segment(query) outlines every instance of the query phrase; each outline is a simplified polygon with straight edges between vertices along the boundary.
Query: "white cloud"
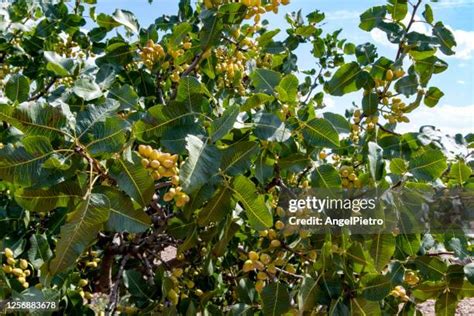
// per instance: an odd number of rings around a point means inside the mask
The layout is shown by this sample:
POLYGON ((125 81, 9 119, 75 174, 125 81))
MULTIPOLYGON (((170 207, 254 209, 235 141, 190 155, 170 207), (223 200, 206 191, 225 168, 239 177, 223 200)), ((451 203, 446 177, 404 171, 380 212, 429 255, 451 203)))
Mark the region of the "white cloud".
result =
POLYGON ((464 85, 467 83, 463 80, 458 80, 457 83, 464 85))
POLYGON ((412 113, 408 115, 410 119, 411 123, 405 123, 397 125, 397 131, 402 132, 417 132, 422 125, 432 125, 439 129, 442 133, 452 135, 459 133, 465 135, 474 131, 474 104, 466 106, 461 106, 443 105, 432 108, 428 108, 423 105, 418 108, 412 113))
POLYGON ((472 0, 445 0, 438 2, 429 4, 435 8, 444 8, 442 9, 457 8, 461 7, 472 6, 474 3, 474 1, 472 0))
POLYGON ((448 58, 454 58, 464 60, 468 60, 472 58, 474 53, 474 31, 456 30, 452 30, 454 29, 448 27, 453 33, 457 43, 457 45, 454 49, 456 53, 448 58))
POLYGON ((339 10, 335 11, 331 11, 326 13, 325 12, 326 20, 346 20, 359 19, 360 13, 356 11, 342 10, 339 10))

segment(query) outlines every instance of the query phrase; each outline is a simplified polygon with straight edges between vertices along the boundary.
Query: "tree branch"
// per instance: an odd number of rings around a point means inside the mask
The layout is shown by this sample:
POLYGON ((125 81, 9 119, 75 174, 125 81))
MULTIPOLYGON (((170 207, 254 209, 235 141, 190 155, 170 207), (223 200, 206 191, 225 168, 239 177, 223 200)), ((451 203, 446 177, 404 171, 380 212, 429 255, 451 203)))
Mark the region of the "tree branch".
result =
POLYGON ((119 296, 118 297, 119 291, 119 287, 121 282, 121 278, 126 264, 129 258, 129 253, 122 258, 119 269, 117 273, 116 278, 112 287, 111 286, 111 291, 109 297, 109 304, 106 310, 106 316, 109 316, 114 314, 119 296))
POLYGON ((35 101, 44 96, 54 84, 56 82, 57 78, 55 77, 53 77, 51 81, 40 91, 38 92, 29 99, 27 100, 30 101, 35 101))
POLYGON ((398 133, 385 128, 384 126, 379 123, 377 123, 377 126, 383 131, 390 134, 397 136, 401 136, 402 135, 398 133))

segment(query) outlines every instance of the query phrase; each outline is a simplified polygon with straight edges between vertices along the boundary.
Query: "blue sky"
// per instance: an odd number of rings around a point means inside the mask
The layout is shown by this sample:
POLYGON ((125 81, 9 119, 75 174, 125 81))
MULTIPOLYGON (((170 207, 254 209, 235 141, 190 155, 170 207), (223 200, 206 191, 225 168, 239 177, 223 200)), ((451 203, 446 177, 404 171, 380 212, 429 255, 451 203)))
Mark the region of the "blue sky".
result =
MULTIPOLYGON (((437 108, 431 109, 420 107, 411 116, 413 122, 423 122, 437 126, 443 132, 452 134, 457 132, 468 133, 474 131, 474 0, 441 0, 436 3, 430 3, 433 7, 435 19, 443 21, 454 33, 458 42, 457 53, 454 57, 444 58, 450 65, 447 71, 435 77, 431 84, 439 87, 446 93, 437 108)), ((317 9, 323 11, 326 15, 324 30, 330 31, 343 28, 341 36, 356 44, 364 43, 368 41, 376 43, 379 48, 379 55, 395 56, 395 47, 390 44, 380 32, 374 31, 370 33, 358 29, 359 15, 369 7, 386 3, 384 0, 292 0, 290 4, 282 9, 278 15, 267 14, 266 17, 274 28, 285 28, 284 14, 301 9, 305 15, 310 12, 317 9)), ((154 0, 153 4, 148 4, 146 0, 98 0, 97 12, 111 13, 117 8, 126 9, 134 12, 142 26, 146 26, 163 14, 174 14, 177 9, 178 0, 154 0)), ((330 111, 341 112, 351 105, 352 101, 357 101, 361 98, 355 93, 342 98, 328 97, 326 102, 330 111)), ((310 67, 309 51, 302 49, 298 52, 301 67, 310 67)), ((415 131, 420 127, 413 123, 402 126, 403 131, 415 131)), ((426 32, 426 26, 421 23, 416 23, 415 28, 421 32, 426 32)))

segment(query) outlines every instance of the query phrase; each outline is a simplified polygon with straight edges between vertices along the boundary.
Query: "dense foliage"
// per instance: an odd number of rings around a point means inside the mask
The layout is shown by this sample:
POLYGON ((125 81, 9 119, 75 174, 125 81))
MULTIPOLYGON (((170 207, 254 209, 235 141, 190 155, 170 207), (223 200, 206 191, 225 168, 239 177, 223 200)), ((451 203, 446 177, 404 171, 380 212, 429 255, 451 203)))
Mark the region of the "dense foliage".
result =
POLYGON ((284 211, 278 204, 281 191, 298 188, 421 188, 433 194, 447 188, 473 188, 472 165, 468 158, 474 137, 458 135, 448 141, 457 148, 453 153, 431 127, 400 135, 395 127, 409 121, 410 113, 421 107, 435 107, 444 93, 429 83, 432 76, 442 73, 448 66, 441 56, 454 54, 455 39, 426 3, 390 0, 361 14, 359 27, 366 32, 379 28, 398 49, 395 56, 380 56, 372 43, 356 45, 341 39, 341 31, 325 33, 323 12, 288 14, 286 29, 273 29, 264 19, 266 14, 275 14, 288 0, 206 0, 195 5, 189 0, 180 0, 178 15, 158 17, 151 26, 142 27, 131 12, 117 9, 112 15, 95 12, 95 0, 38 4, 17 0, 0 12, 0 121, 1 232, 3 269, 0 273, 0 297, 29 301, 57 301, 66 315, 110 314, 116 311, 141 314, 147 313, 224 315, 274 315, 319 312, 339 315, 396 314, 401 307, 404 314, 413 314, 417 303, 434 297, 439 315, 452 315, 460 298, 474 296, 474 263, 469 263, 474 249, 470 236, 457 231, 419 234, 397 231, 359 236, 343 229, 339 234, 314 234, 285 229, 284 211), (359 91, 344 116, 324 110, 326 95, 339 96, 359 91), (314 60, 312 69, 299 69, 297 50, 310 50, 314 60), (424 23, 432 29, 430 35, 413 31, 413 23, 424 23))

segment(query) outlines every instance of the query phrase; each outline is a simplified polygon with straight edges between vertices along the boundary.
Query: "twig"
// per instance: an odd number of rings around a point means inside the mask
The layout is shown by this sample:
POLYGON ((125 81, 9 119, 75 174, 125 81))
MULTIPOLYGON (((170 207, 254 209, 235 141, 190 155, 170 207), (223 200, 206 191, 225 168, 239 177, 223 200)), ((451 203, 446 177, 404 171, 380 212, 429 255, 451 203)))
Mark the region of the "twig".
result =
POLYGON ((184 77, 190 74, 197 66, 201 60, 202 56, 203 56, 203 52, 199 53, 201 54, 196 55, 193 61, 190 65, 181 75, 181 77, 184 77))
POLYGON ((57 78, 55 77, 53 77, 51 81, 47 84, 47 86, 42 89, 42 90, 38 92, 33 96, 27 101, 35 101, 44 96, 54 84, 55 83, 57 78))
POLYGON ((434 256, 449 255, 455 255, 455 253, 453 252, 439 252, 437 253, 427 253, 426 255, 431 257, 434 256))
POLYGON ((156 184, 155 187, 156 190, 160 190, 159 189, 167 187, 172 186, 172 183, 168 181, 166 182, 161 182, 156 184))
POLYGON ((109 302, 110 304, 106 310, 106 316, 113 315, 114 312, 117 305, 119 288, 121 282, 121 278, 124 270, 124 268, 129 258, 129 253, 122 258, 118 272, 116 278, 112 287, 111 286, 111 291, 109 297, 109 302))
POLYGON ((377 126, 383 131, 390 134, 397 136, 401 136, 402 135, 398 133, 385 128, 384 126, 379 123, 377 123, 377 126))
POLYGON ((276 267, 274 268, 281 273, 289 275, 293 277, 303 279, 304 277, 304 276, 289 272, 283 269, 276 267))

